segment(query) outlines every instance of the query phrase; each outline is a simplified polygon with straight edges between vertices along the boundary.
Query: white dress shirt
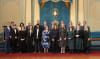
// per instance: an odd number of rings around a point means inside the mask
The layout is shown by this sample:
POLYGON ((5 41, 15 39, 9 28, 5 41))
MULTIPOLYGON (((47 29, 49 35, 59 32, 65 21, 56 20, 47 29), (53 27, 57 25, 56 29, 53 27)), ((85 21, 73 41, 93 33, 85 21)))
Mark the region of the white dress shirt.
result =
POLYGON ((39 29, 37 29, 37 39, 39 34, 39 29))
POLYGON ((32 30, 30 30, 30 35, 31 37, 32 30))
POLYGON ((15 35, 16 33, 16 29, 14 29, 15 35))
POLYGON ((10 33, 10 27, 7 27, 9 31, 10 33))

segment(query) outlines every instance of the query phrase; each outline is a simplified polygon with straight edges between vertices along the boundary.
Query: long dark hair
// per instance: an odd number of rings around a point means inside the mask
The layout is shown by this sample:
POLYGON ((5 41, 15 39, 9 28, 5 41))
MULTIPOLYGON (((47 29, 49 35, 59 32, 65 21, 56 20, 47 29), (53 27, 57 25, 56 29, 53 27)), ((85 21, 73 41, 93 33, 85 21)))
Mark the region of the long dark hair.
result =
POLYGON ((20 28, 22 24, 24 27, 24 25, 23 21, 22 23, 21 21, 20 26, 20 28))

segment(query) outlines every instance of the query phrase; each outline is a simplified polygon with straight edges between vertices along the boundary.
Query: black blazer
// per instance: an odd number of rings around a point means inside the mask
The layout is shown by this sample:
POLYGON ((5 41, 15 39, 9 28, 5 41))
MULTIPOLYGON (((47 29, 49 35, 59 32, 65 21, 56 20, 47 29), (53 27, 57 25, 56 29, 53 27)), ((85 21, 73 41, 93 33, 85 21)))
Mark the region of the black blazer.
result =
MULTIPOLYGON (((84 35, 84 31, 83 30, 79 30, 77 34, 77 30, 75 30, 75 35, 80 35, 79 38, 83 39, 84 35)), ((76 39, 76 36, 75 37, 76 39)))
MULTIPOLYGON (((39 41, 41 41, 42 33, 42 26, 39 25, 39 29, 38 36, 39 41)), ((36 42, 37 34, 37 28, 35 24, 34 29, 34 39, 36 42)))
POLYGON ((27 38, 33 38, 34 37, 34 33, 32 32, 30 36, 30 30, 28 30, 27 33, 27 38))
POLYGON ((15 38, 16 36, 18 40, 18 30, 16 28, 16 34, 13 28, 10 33, 10 35, 12 38, 10 39, 17 39, 15 38))

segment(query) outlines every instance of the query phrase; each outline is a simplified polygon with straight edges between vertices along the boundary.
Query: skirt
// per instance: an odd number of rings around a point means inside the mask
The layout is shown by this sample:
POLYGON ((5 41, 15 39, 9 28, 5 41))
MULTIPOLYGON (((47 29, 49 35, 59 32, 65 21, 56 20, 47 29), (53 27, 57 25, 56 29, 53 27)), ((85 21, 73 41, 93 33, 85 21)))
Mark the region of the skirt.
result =
POLYGON ((59 42, 59 47, 66 47, 67 45, 67 41, 66 40, 62 40, 60 41, 59 42))
POLYGON ((69 50, 73 50, 74 48, 74 39, 70 39, 72 40, 68 40, 68 46, 69 50))
POLYGON ((76 38, 76 50, 83 50, 83 40, 79 38, 76 38))
POLYGON ((50 42, 44 41, 41 42, 43 48, 50 48, 50 42))

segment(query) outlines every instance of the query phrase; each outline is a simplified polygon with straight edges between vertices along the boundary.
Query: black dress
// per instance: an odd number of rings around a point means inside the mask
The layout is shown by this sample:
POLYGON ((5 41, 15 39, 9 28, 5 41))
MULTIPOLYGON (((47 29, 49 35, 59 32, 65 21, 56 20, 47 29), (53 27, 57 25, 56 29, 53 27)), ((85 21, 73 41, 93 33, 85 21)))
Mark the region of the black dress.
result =
POLYGON ((59 46, 58 42, 59 36, 59 31, 57 30, 53 30, 55 29, 51 30, 50 34, 51 42, 51 51, 54 52, 58 52, 58 48, 59 46))
POLYGON ((26 30, 22 30, 20 31, 19 32, 19 51, 23 53, 24 51, 25 53, 27 48, 26 45, 26 30), (23 39, 25 40, 20 40, 23 39))

